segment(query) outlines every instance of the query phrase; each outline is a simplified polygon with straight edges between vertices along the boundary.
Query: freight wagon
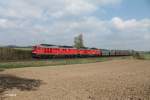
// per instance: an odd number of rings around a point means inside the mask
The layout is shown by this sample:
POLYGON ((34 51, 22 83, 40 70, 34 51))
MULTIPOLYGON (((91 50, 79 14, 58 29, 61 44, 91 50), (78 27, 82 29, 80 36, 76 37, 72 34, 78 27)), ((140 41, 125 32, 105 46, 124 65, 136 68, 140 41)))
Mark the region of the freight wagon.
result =
POLYGON ((102 56, 110 56, 110 50, 105 49, 101 49, 102 53, 102 56))

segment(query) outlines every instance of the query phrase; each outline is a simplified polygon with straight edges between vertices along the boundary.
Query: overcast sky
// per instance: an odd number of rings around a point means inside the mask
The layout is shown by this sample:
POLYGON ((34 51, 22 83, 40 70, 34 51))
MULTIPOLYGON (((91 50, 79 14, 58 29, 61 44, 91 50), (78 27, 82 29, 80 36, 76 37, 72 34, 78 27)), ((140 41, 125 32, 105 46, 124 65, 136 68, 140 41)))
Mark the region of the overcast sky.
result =
POLYGON ((53 44, 69 45, 73 45, 73 38, 82 32, 84 39, 85 45, 91 47, 103 48, 118 49, 127 49, 146 50, 150 50, 150 0, 0 0, 0 45, 30 45, 42 43, 53 44))

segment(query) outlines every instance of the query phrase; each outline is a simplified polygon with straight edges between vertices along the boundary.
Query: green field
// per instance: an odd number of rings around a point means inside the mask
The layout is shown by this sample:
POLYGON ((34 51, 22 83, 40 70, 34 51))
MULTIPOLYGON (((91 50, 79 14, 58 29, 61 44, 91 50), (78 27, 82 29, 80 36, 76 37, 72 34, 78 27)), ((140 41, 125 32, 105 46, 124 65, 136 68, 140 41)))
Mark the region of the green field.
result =
POLYGON ((116 59, 128 59, 132 57, 98 57, 96 58, 84 58, 68 59, 57 59, 41 60, 37 60, 25 61, 9 62, 1 62, 0 65, 0 69, 7 68, 17 68, 30 67, 34 67, 49 66, 64 65, 73 64, 77 64, 92 63, 106 61, 116 59))
POLYGON ((150 60, 150 53, 142 53, 141 56, 146 60, 150 60))
POLYGON ((12 49, 20 50, 31 51, 33 49, 31 48, 25 47, 27 48, 23 47, 21 48, 14 48, 12 49))

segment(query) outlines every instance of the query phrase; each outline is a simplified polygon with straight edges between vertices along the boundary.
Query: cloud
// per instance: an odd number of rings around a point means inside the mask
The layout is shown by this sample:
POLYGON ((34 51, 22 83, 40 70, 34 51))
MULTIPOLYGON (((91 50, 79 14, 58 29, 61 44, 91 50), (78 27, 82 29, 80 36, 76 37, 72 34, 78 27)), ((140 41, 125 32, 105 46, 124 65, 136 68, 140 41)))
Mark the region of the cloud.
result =
POLYGON ((135 19, 124 20, 118 17, 113 18, 109 20, 101 20, 95 17, 85 17, 81 20, 62 20, 56 21, 52 23, 46 24, 34 24, 26 21, 23 23, 19 25, 22 25, 18 28, 15 28, 16 26, 13 28, 9 28, 9 31, 8 29, 3 27, 13 26, 13 24, 9 24, 8 20, 1 19, 0 21, 1 33, 0 31, 1 37, 1 43, 7 43, 5 44, 14 43, 24 45, 32 44, 45 43, 59 44, 72 45, 73 43, 73 38, 77 35, 83 32, 85 45, 91 47, 107 48, 114 49, 135 49, 146 50, 150 49, 147 43, 150 42, 150 19, 134 20, 135 19))
POLYGON ((92 12, 96 10, 96 6, 91 4, 92 3, 87 2, 84 0, 66 0, 66 5, 67 5, 65 9, 67 11, 65 12, 70 12, 72 14, 77 15, 75 14, 80 14, 84 12, 92 12))
POLYGON ((5 19, 0 19, 0 27, 5 27, 6 25, 7 20, 5 19))
POLYGON ((146 29, 150 27, 150 20, 148 19, 144 19, 140 21, 135 20, 137 19, 133 19, 127 20, 125 21, 118 17, 116 17, 112 19, 112 23, 116 29, 121 30, 127 30, 131 29, 131 30, 139 28, 146 28, 146 29))
MULTIPOLYGON (((115 17, 109 20, 101 20, 95 17, 85 17, 81 20, 75 21, 70 20, 60 21, 56 23, 53 24, 49 30, 49 32, 51 32, 55 33, 55 36, 53 37, 62 37, 59 41, 61 41, 61 43, 68 44, 73 44, 73 37, 81 33, 85 34, 84 35, 85 44, 90 47, 93 46, 101 48, 105 48, 122 49, 141 49, 139 50, 148 49, 146 50, 150 49, 148 45, 148 42, 150 42, 150 22, 149 24, 150 19, 135 20, 135 19, 124 20, 118 17, 115 17), (120 25, 119 27, 120 23, 118 25, 118 20, 114 22, 114 19, 117 19, 121 20, 121 28, 120 25), (65 38, 65 39, 63 38, 64 36, 65 38)), ((55 40, 52 41, 58 41, 57 39, 55 40)), ((51 36, 53 35, 48 35, 51 36)))
POLYGON ((26 0, 4 0, 6 1, 1 1, 0 4, 4 6, 1 6, 0 9, 0 16, 4 17, 15 18, 25 18, 29 17, 27 18, 33 18, 31 17, 37 18, 41 17, 41 13, 40 15, 41 11, 40 8, 38 8, 34 6, 33 6, 27 2, 24 1, 26 0))
POLYGON ((109 4, 115 4, 121 1, 121 0, 86 0, 42 0, 44 1, 38 0, 4 0, 6 1, 1 1, 0 3, 2 6, 0 8, 0 16, 8 17, 19 18, 39 18, 52 16, 57 17, 65 16, 69 14, 76 15, 84 14, 88 13, 93 12, 100 6, 101 6, 109 4))
POLYGON ((0 28, 3 29, 7 29, 16 28, 17 26, 17 21, 15 21, 7 19, 1 18, 0 21, 0 28))
POLYGON ((134 18, 130 19, 124 19, 120 17, 114 17, 110 19, 103 20, 97 17, 95 13, 101 13, 100 8, 106 6, 111 6, 120 4, 122 0, 42 0, 44 1, 38 0, 4 0, 0 2, 0 43, 5 44, 11 44, 28 45, 42 43, 60 44, 69 45, 73 45, 73 39, 77 34, 83 33, 86 46, 93 47, 105 48, 118 49, 135 49, 146 50, 150 49, 147 43, 150 42, 150 19, 145 18, 138 20, 134 18))

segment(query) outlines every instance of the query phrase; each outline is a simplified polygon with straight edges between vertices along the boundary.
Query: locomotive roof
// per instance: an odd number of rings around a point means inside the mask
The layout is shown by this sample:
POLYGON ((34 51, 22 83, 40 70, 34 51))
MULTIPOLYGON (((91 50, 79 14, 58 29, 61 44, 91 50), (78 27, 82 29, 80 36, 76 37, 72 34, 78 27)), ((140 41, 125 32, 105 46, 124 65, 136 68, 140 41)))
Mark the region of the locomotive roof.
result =
POLYGON ((39 44, 42 46, 55 46, 57 45, 47 44, 39 44))
POLYGON ((39 44, 42 46, 47 47, 51 47, 64 48, 75 48, 72 46, 65 46, 61 45, 63 46, 58 45, 46 44, 39 44))
POLYGON ((58 47, 67 48, 75 48, 72 46, 60 46, 58 47))
MULTIPOLYGON (((45 47, 58 48, 76 48, 72 46, 59 45, 46 44, 41 44, 39 45, 45 47)), ((97 50, 97 48, 93 48, 83 47, 79 49, 90 49, 97 50)))

